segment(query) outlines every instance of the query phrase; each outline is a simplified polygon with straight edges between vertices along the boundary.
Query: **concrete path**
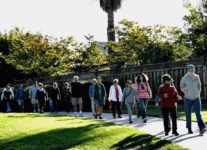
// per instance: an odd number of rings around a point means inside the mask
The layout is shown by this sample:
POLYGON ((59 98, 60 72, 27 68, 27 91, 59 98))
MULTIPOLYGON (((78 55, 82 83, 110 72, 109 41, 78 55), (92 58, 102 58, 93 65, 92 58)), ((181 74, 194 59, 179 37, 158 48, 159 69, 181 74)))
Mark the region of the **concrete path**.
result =
MULTIPOLYGON (((177 130, 180 135, 178 136, 172 135, 170 132, 168 136, 165 136, 164 131, 163 123, 163 119, 162 118, 152 117, 147 117, 148 119, 147 123, 143 123, 142 119, 138 118, 135 117, 137 116, 133 116, 133 123, 129 125, 128 116, 127 114, 123 114, 122 117, 122 118, 117 119, 113 119, 112 114, 108 113, 103 113, 102 118, 103 116, 103 120, 113 122, 117 124, 124 125, 131 127, 136 128, 149 134, 154 135, 163 139, 171 141, 185 148, 189 148, 191 150, 207 150, 207 133, 203 133, 205 134, 201 136, 199 133, 199 130, 197 126, 197 123, 195 122, 192 123, 192 129, 194 133, 192 134, 188 134, 187 132, 186 125, 185 121, 178 120, 178 130, 177 130)), ((68 115, 73 116, 73 113, 58 112, 58 114, 63 115, 68 115)), ((93 118, 92 113, 84 113, 84 117, 88 117, 93 118)))

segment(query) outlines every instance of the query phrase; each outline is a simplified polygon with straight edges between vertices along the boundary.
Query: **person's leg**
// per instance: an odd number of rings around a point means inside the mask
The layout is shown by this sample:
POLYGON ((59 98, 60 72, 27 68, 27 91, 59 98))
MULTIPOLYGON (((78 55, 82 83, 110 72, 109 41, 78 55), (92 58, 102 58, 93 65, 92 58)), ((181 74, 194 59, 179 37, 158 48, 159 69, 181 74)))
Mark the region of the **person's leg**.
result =
POLYGON ((99 119, 103 119, 102 116, 103 109, 103 105, 102 104, 99 108, 99 119))
POLYGON ((115 101, 111 101, 112 103, 112 114, 115 119, 116 117, 116 102, 115 101))
POLYGON ((76 102, 77 99, 76 98, 72 98, 72 103, 74 111, 74 114, 76 117, 77 113, 77 100, 76 102))
POLYGON ((180 135, 177 133, 177 112, 176 108, 172 108, 170 109, 170 113, 172 120, 172 133, 176 135, 180 135))
POLYGON ((143 114, 144 122, 146 122, 147 121, 146 117, 147 107, 149 99, 144 99, 143 104, 143 114))
POLYGON ((145 108, 144 99, 139 99, 139 109, 140 109, 143 121, 144 121, 145 115, 145 108))
POLYGON ((129 123, 132 123, 132 114, 133 104, 127 104, 127 108, 129 117, 129 123))
POLYGON ((188 132, 191 133, 192 133, 191 120, 192 105, 193 103, 191 102, 193 101, 185 98, 184 101, 185 110, 186 120, 186 128, 188 128, 188 132))
POLYGON ((197 99, 193 101, 194 109, 197 120, 198 125, 201 131, 203 128, 207 128, 206 127, 203 121, 201 114, 201 103, 200 99, 197 99))
POLYGON ((76 99, 78 100, 79 108, 79 116, 83 116, 82 110, 83 104, 81 96, 80 98, 76 99))
POLYGON ((165 135, 168 135, 169 131, 168 123, 169 119, 168 118, 169 114, 169 110, 167 108, 163 108, 161 109, 163 118, 164 129, 165 135))
POLYGON ((118 117, 121 118, 122 118, 121 115, 122 115, 121 108, 121 102, 117 102, 117 106, 116 104, 118 112, 118 117))
POLYGON ((136 109, 137 117, 138 119, 141 115, 141 112, 139 106, 140 108, 139 104, 140 105, 139 101, 136 101, 135 107, 136 109))
POLYGON ((91 98, 91 109, 94 116, 95 114, 95 105, 94 98, 91 98))

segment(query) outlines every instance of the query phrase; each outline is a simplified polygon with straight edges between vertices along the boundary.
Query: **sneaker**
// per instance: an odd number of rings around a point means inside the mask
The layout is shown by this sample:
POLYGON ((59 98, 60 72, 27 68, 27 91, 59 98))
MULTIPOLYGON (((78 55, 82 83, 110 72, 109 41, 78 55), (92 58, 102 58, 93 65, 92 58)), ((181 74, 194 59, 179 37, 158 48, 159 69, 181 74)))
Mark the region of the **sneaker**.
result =
POLYGON ((94 118, 97 119, 97 115, 95 115, 94 118))
POLYGON ((79 113, 79 116, 82 117, 83 117, 83 113, 79 113))
POLYGON ((134 121, 129 121, 130 124, 134 123, 132 122, 134 121))
POLYGON ((200 130, 200 135, 203 135, 204 132, 206 132, 206 128, 204 128, 200 130))
POLYGON ((193 134, 193 131, 190 129, 188 129, 188 133, 191 134, 193 134))
POLYGON ((100 114, 99 119, 103 119, 100 114))
POLYGON ((121 114, 120 116, 119 114, 118 118, 122 118, 121 114))
POLYGON ((176 131, 172 132, 172 134, 175 134, 173 135, 178 136, 180 134, 176 131))
POLYGON ((165 136, 168 136, 169 133, 167 132, 165 132, 165 136))
POLYGON ((146 123, 147 121, 147 119, 145 117, 143 120, 143 123, 146 123))

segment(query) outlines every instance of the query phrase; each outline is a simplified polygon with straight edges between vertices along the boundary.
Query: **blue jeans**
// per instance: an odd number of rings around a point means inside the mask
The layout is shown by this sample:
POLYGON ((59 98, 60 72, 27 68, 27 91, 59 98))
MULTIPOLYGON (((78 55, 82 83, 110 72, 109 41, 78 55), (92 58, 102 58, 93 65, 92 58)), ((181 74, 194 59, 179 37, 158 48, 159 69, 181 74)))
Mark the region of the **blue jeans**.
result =
POLYGON ((144 99, 140 98, 138 104, 139 102, 139 108, 141 112, 142 118, 143 120, 146 116, 147 107, 149 99, 144 99))
POLYGON ((206 127, 202 119, 201 114, 201 102, 200 98, 198 98, 194 100, 190 100, 186 98, 185 97, 184 102, 186 117, 186 126, 188 129, 192 129, 191 126, 191 119, 192 105, 194 108, 195 113, 197 120, 198 126, 200 129, 200 130, 206 127))

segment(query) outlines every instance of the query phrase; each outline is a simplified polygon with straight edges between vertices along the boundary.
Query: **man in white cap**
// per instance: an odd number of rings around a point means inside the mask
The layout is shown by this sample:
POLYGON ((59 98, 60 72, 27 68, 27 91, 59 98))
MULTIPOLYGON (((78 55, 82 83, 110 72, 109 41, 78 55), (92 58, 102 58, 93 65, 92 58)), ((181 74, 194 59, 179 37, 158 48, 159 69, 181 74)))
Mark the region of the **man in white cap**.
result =
POLYGON ((195 66, 192 64, 188 64, 190 65, 187 65, 188 72, 187 73, 182 79, 180 83, 180 88, 181 90, 184 94, 184 103, 186 115, 186 126, 188 129, 188 133, 191 134, 193 133, 191 125, 191 119, 192 105, 194 108, 195 113, 197 120, 198 125, 199 127, 201 136, 205 131, 206 133, 206 127, 203 121, 201 114, 201 101, 200 97, 201 87, 201 83, 199 75, 195 74, 195 66))

